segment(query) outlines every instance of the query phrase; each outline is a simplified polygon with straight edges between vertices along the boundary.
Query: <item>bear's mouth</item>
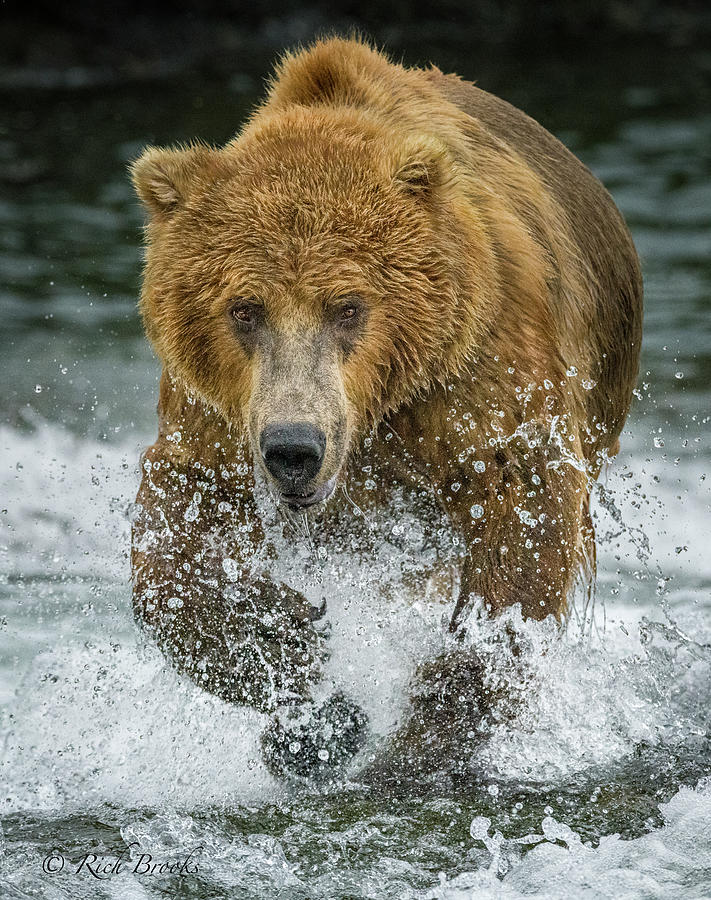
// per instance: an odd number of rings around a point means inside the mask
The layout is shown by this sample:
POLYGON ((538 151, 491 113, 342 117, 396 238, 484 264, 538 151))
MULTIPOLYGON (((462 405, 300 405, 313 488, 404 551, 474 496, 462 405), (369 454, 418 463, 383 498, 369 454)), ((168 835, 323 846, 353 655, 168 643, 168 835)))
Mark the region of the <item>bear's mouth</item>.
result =
POLYGON ((324 502, 329 499, 335 488, 337 477, 336 474, 309 494, 295 494, 279 493, 279 500, 291 508, 302 510, 317 504, 324 502))

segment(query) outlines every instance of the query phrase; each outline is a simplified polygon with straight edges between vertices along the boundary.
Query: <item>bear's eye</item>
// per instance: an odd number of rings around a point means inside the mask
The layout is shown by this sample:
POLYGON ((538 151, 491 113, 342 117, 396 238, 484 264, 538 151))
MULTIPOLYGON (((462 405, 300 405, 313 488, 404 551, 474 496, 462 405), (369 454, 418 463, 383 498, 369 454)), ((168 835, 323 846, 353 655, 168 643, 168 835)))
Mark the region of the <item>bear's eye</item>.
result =
POLYGON ((261 312, 261 307, 255 302, 241 300, 234 303, 230 309, 230 315, 239 328, 244 331, 250 331, 254 329, 258 323, 261 312))
POLYGON ((361 308, 357 297, 348 297, 343 300, 337 308, 337 320, 338 324, 347 327, 358 324, 360 317, 361 308))

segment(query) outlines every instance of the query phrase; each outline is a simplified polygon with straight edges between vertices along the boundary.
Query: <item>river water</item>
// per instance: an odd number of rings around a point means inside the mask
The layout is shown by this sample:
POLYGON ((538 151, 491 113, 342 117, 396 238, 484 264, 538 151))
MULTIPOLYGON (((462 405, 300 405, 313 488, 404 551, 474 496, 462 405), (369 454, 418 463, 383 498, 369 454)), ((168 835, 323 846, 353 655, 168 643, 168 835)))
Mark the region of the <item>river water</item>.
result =
MULTIPOLYGON (((0 732, 2 736, 0 896, 49 898, 319 898, 640 897, 699 898, 711 896, 711 258, 711 111, 708 57, 650 60, 622 53, 611 59, 532 65, 461 62, 460 71, 517 103, 559 135, 605 182, 628 219, 642 259, 646 283, 645 343, 637 397, 617 459, 603 478, 595 501, 600 571, 593 612, 578 599, 566 631, 512 621, 528 650, 530 673, 539 688, 517 723, 500 723, 470 762, 471 785, 454 791, 377 793, 353 781, 330 789, 279 783, 265 771, 259 755, 260 714, 222 704, 179 678, 138 634, 130 613, 128 506, 136 493, 139 451, 154 435, 158 367, 142 335, 136 312, 141 216, 125 178, 125 165, 144 145, 200 137, 221 142, 233 132, 260 89, 254 76, 97 84, 82 70, 30 86, 13 77, 0 84, 2 106, 0 227, 3 390, 0 394, 0 732), (148 871, 150 863, 183 862, 183 875, 148 871)), ((382 553, 354 597, 345 589, 333 601, 334 656, 330 678, 349 685, 382 733, 396 721, 415 649, 436 636, 439 617, 397 603, 383 610, 367 593, 395 567, 382 553)))

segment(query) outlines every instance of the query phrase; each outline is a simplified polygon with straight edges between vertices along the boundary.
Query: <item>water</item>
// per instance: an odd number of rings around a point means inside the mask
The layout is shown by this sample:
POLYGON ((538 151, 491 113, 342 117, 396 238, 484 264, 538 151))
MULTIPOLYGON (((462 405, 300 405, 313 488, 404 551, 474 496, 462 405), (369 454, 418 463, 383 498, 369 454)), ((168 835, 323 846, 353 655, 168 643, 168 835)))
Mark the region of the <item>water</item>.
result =
MULTIPOLYGON (((470 782, 453 789, 412 785, 389 794, 352 782, 328 789, 280 784, 265 771, 259 753, 260 714, 227 706, 177 677, 154 648, 142 645, 130 614, 127 508, 137 488, 139 451, 154 435, 157 368, 136 319, 140 218, 123 171, 143 143, 189 139, 226 140, 254 98, 247 74, 224 82, 195 79, 92 87, 89 77, 83 89, 1 87, 4 124, 0 144, 4 185, 0 200, 4 382, 1 406, 0 728, 3 736, 0 894, 9 897, 389 898, 554 897, 711 897, 711 557, 709 553, 711 369, 711 107, 702 76, 709 60, 657 59, 641 68, 633 52, 608 60, 606 66, 539 63, 522 76, 514 60, 450 63, 525 108, 562 136, 608 185, 631 225, 645 268, 647 308, 639 395, 622 439, 623 451, 603 478, 596 500, 600 569, 594 613, 578 598, 566 632, 510 619, 523 645, 531 698, 515 724, 499 722, 470 763, 470 782), (150 873, 152 864, 183 863, 183 874, 150 873)), ((404 607, 396 585, 391 606, 374 606, 375 585, 395 569, 386 551, 365 572, 351 574, 360 591, 342 589, 333 606, 334 655, 328 671, 367 707, 376 732, 387 733, 401 712, 404 686, 419 654, 438 646, 438 622, 450 598, 404 607)), ((504 650, 491 663, 507 672, 504 650)), ((249 73, 264 70, 262 59, 250 62, 249 73)))

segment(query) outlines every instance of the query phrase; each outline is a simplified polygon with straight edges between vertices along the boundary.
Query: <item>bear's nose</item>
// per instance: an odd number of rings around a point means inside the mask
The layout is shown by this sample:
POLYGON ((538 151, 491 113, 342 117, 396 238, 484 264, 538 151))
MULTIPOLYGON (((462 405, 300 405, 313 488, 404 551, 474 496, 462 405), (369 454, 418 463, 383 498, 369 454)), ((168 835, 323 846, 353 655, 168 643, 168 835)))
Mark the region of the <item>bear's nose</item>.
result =
POLYGON ((276 480, 284 494, 299 493, 319 472, 324 458, 326 443, 326 436, 320 428, 306 423, 281 423, 267 426, 260 435, 260 449, 267 469, 276 480))

